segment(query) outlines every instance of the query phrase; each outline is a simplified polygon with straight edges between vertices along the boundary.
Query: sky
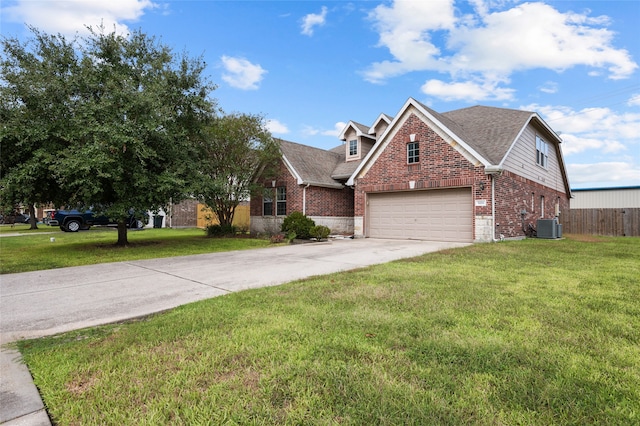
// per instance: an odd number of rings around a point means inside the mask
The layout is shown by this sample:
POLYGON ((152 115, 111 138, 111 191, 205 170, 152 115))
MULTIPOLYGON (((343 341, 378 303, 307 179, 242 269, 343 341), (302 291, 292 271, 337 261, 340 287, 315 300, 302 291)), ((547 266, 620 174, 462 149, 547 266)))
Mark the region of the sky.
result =
POLYGON ((410 96, 440 113, 476 105, 482 105, 536 111, 563 140, 561 145, 572 188, 640 186, 640 0, 539 1, 495 0, 349 1, 85 0, 2 0, 0 7, 0 34, 25 40, 31 36, 27 24, 45 32, 68 36, 85 35, 87 25, 125 34, 136 29, 155 37, 178 53, 201 58, 208 64, 204 74, 218 87, 211 93, 224 111, 263 115, 273 136, 327 150, 343 143, 337 137, 350 120, 370 126, 381 113, 395 116, 410 96))

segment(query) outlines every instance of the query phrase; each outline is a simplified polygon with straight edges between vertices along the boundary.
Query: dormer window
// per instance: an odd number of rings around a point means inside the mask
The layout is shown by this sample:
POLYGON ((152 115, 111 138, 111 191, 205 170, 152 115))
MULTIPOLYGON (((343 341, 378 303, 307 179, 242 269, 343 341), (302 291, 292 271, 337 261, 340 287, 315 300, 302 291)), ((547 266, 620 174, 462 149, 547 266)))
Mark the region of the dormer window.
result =
POLYGON ((548 164, 548 143, 538 136, 536 136, 536 163, 543 168, 547 168, 548 164))
POLYGON ((358 155, 358 141, 355 139, 349 141, 349 156, 354 156, 358 155))

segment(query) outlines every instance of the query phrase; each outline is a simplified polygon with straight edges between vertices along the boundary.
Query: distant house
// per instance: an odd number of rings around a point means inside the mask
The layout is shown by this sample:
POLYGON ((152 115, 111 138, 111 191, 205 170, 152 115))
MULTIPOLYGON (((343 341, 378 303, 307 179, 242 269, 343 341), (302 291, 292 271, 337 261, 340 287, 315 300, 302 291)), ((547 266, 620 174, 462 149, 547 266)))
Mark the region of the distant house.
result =
POLYGON ((558 135, 534 112, 479 106, 461 109, 440 114, 410 97, 394 117, 381 113, 370 127, 351 120, 339 136, 344 144, 329 151, 281 140, 282 158, 278 178, 263 183, 270 194, 266 197, 253 197, 251 201, 251 226, 253 232, 277 231, 285 215, 300 210, 316 222, 330 227, 334 233, 346 233, 361 237, 413 239, 474 242, 524 236, 529 224, 535 225, 537 218, 553 218, 568 210, 571 193, 558 135))

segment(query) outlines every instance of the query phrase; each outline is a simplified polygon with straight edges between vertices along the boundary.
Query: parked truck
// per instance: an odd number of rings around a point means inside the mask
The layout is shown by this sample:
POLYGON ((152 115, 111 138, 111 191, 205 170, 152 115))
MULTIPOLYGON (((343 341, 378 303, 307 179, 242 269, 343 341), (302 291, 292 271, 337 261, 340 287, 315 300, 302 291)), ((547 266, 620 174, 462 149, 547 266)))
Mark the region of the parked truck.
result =
MULTIPOLYGON (((102 226, 117 225, 117 223, 102 215, 95 215, 93 211, 89 210, 84 211, 74 210, 54 210, 50 215, 47 224, 51 226, 59 226, 62 231, 69 232, 76 232, 88 229, 92 226, 102 226)), ((144 227, 144 221, 137 219, 132 215, 129 215, 126 226, 129 228, 140 228, 144 227)))

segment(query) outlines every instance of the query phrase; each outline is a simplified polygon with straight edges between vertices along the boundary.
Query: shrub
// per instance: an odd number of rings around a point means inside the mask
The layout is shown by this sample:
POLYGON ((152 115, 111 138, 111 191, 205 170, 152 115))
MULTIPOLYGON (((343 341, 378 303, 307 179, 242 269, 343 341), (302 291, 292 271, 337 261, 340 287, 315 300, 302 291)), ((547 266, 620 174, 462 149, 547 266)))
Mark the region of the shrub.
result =
POLYGON ((315 226, 314 226, 310 229, 310 233, 311 237, 316 238, 318 241, 327 239, 331 231, 330 230, 327 226, 319 225, 315 226))
POLYGON ((208 237, 220 237, 235 236, 237 232, 237 228, 232 225, 227 225, 214 224, 206 226, 205 230, 208 237))
POLYGON ((283 243, 285 238, 284 234, 278 233, 279 234, 275 234, 270 237, 270 242, 274 244, 283 243))
POLYGON ((308 239, 311 237, 310 233, 310 229, 315 226, 315 222, 311 219, 305 215, 300 212, 292 212, 291 214, 284 218, 281 228, 281 231, 287 233, 287 234, 294 233, 296 234, 297 238, 304 239, 308 239))

